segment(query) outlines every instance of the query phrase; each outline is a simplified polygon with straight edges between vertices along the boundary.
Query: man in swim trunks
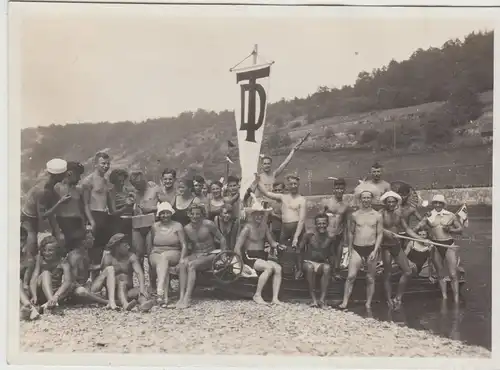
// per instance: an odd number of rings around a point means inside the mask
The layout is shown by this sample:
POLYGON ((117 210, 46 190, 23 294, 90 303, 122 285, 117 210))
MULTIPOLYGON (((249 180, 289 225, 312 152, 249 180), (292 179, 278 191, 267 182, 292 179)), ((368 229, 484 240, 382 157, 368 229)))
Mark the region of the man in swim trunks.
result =
POLYGON ((82 187, 77 186, 84 171, 84 167, 78 162, 68 162, 67 167, 67 171, 65 179, 61 182, 55 185, 54 189, 61 199, 67 195, 71 198, 56 209, 56 221, 64 236, 65 246, 67 252, 75 248, 86 238, 85 215, 82 187))
MULTIPOLYGON (((282 226, 279 243, 283 245, 291 245, 293 251, 297 251, 298 243, 304 232, 305 226, 306 210, 306 198, 299 194, 299 183, 300 179, 298 175, 290 174, 286 176, 288 193, 282 194, 278 194, 267 191, 260 180, 260 175, 256 174, 256 179, 257 187, 266 198, 277 201, 281 203, 282 226)), ((297 254, 296 263, 296 269, 295 278, 298 279, 301 275, 301 270, 299 254, 297 254)))
MULTIPOLYGON (((104 248, 111 236, 111 225, 112 219, 108 212, 110 201, 110 193, 111 185, 105 177, 110 167, 110 158, 108 154, 103 152, 98 152, 94 158, 94 171, 90 174, 82 181, 83 195, 86 215, 91 227, 94 238, 94 243, 89 251, 89 255, 92 265, 100 265, 104 248)), ((91 271, 91 278, 95 277, 95 271, 91 271)))
POLYGON ((301 258, 303 262, 301 266, 308 282, 309 290, 312 300, 312 307, 326 308, 325 298, 330 280, 331 268, 331 261, 333 256, 335 256, 334 245, 334 238, 327 232, 328 222, 328 216, 323 213, 319 213, 315 218, 315 228, 314 232, 305 234, 300 243, 301 258), (316 298, 315 291, 316 279, 317 275, 321 276, 320 296, 319 303, 316 298))
MULTIPOLYGON (((157 205, 160 201, 161 188, 155 183, 151 181, 147 181, 144 174, 140 171, 130 173, 130 183, 135 189, 135 205, 134 214, 137 215, 156 214, 157 210, 157 205)), ((139 260, 142 267, 146 250, 146 238, 155 220, 153 216, 151 225, 140 228, 133 228, 132 233, 132 241, 133 251, 139 260)))
POLYGON ((237 239, 234 252, 242 258, 243 263, 256 271, 261 273, 258 278, 256 291, 252 299, 258 304, 267 305, 262 296, 262 292, 264 287, 271 276, 273 277, 272 284, 272 289, 273 293, 272 304, 279 305, 283 303, 278 299, 282 280, 282 267, 277 263, 269 259, 269 248, 265 248, 265 242, 266 240, 275 251, 279 244, 273 240, 270 230, 265 220, 265 214, 272 209, 264 209, 260 203, 255 203, 250 207, 245 208, 245 212, 248 216, 248 221, 243 227, 237 239))
POLYGON ((116 307, 114 295, 115 291, 113 283, 115 283, 117 288, 116 293, 123 309, 129 311, 138 304, 140 312, 148 312, 155 303, 149 299, 146 289, 144 273, 137 256, 130 251, 130 247, 124 234, 119 233, 112 236, 106 246, 110 253, 104 255, 101 267, 102 271, 98 278, 93 282, 91 291, 96 292, 100 291, 106 283, 110 308, 115 309, 116 307), (139 284, 138 288, 133 286, 133 276, 136 273, 139 284))
POLYGON ((335 263, 333 266, 337 274, 340 267, 342 252, 342 241, 346 232, 346 226, 349 209, 349 205, 343 199, 346 188, 346 181, 342 178, 334 179, 334 197, 326 199, 321 203, 324 209, 324 213, 329 217, 328 232, 333 239, 334 256, 335 263))
POLYGON ((54 190, 54 186, 65 178, 65 174, 67 169, 67 162, 61 159, 55 158, 46 163, 46 169, 49 176, 38 183, 28 191, 21 212, 21 225, 27 230, 27 234, 26 248, 28 255, 33 261, 38 251, 38 240, 39 224, 41 220, 48 218, 53 230, 55 229, 55 220, 53 216, 54 208, 63 202, 69 200, 69 197, 61 198, 58 202, 54 202, 57 196, 54 190), (53 203, 56 205, 50 209, 53 203))
POLYGON ((431 239, 431 241, 441 244, 442 246, 436 245, 431 253, 431 257, 438 274, 439 282, 443 299, 447 299, 447 291, 445 277, 445 263, 448 268, 449 276, 451 280, 454 302, 458 304, 459 300, 458 263, 457 247, 454 243, 453 234, 461 235, 463 227, 455 214, 445 209, 446 203, 444 196, 440 194, 433 196, 432 203, 433 210, 421 220, 414 230, 417 231, 424 228, 428 228, 431 239))
POLYGON ((383 206, 380 201, 380 197, 386 192, 391 190, 391 187, 389 183, 381 178, 383 169, 381 164, 377 162, 372 165, 370 173, 370 178, 366 180, 358 186, 370 186, 374 189, 370 191, 372 192, 374 197, 372 204, 373 208, 378 210, 383 206))
POLYGON ((345 285, 343 302, 338 307, 342 309, 346 309, 356 278, 357 274, 361 267, 364 259, 367 265, 366 283, 367 291, 367 300, 365 304, 366 308, 371 308, 371 304, 375 290, 375 282, 377 258, 380 248, 383 236, 383 222, 382 215, 373 209, 371 203, 374 195, 366 190, 359 194, 361 207, 350 215, 348 222, 348 244, 350 259, 349 261, 348 274, 345 285))
POLYGON ((386 296, 386 302, 390 308, 399 309, 402 303, 402 299, 406 285, 412 274, 412 271, 400 240, 395 236, 401 232, 405 232, 409 236, 416 239, 421 239, 414 231, 410 229, 403 217, 401 211, 398 207, 402 199, 398 194, 392 191, 388 191, 379 198, 385 207, 378 212, 382 215, 383 221, 384 232, 381 248, 382 258, 384 269, 384 285, 386 296), (397 296, 392 300, 391 278, 392 272, 392 260, 394 260, 402 270, 402 274, 399 281, 397 296))
POLYGON ((197 271, 207 271, 211 269, 213 260, 217 254, 212 253, 216 248, 216 243, 219 243, 221 250, 227 250, 226 242, 224 237, 212 221, 205 219, 204 211, 204 206, 200 204, 195 203, 190 206, 189 215, 191 219, 190 223, 184 227, 187 242, 190 247, 190 255, 179 262, 179 286, 180 296, 176 307, 181 309, 189 307, 196 280, 197 271))

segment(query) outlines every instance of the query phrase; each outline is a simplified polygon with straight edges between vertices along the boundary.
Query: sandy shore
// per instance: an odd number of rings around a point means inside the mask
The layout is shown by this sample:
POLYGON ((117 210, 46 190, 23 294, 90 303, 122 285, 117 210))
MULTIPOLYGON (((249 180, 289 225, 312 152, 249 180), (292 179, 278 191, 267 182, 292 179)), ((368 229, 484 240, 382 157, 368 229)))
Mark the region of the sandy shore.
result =
POLYGON ((69 307, 63 310, 63 315, 47 315, 34 322, 20 322, 21 350, 31 352, 86 352, 200 354, 281 355, 352 356, 458 357, 489 357, 492 353, 481 347, 466 345, 460 342, 438 337, 429 333, 399 326, 394 324, 361 317, 349 312, 313 309, 304 304, 286 304, 281 307, 262 307, 248 301, 195 301, 191 308, 184 310, 155 308, 145 315, 137 312, 114 312, 94 307, 69 307))

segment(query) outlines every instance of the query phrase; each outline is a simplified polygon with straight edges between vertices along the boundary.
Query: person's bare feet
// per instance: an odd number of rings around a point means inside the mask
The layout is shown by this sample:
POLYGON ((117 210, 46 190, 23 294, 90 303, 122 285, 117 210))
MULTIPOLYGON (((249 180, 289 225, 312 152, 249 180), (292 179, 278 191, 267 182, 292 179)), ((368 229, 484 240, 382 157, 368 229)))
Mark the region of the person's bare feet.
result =
POLYGON ((129 302, 128 303, 124 308, 124 310, 129 311, 130 311, 135 307, 136 307, 138 303, 137 300, 133 299, 135 300, 133 300, 129 302))
POLYGON ((253 297, 253 301, 258 304, 263 305, 268 305, 268 303, 264 301, 262 297, 259 295, 254 295, 253 297))
POLYGON ((394 301, 391 299, 387 299, 386 303, 387 303, 388 308, 392 310, 393 308, 394 310, 394 301))
POLYGON ((30 320, 35 320, 39 318, 40 318, 40 314, 35 306, 32 306, 31 309, 30 316, 30 320))
POLYGON ((119 310, 119 308, 116 304, 115 302, 109 302, 105 307, 105 309, 112 310, 119 310))
POLYGON ((328 309, 328 307, 324 301, 322 300, 321 299, 318 303, 318 307, 321 309, 328 309))
POLYGON ((186 299, 180 301, 176 304, 176 308, 179 309, 185 309, 189 307, 190 305, 190 301, 186 299))
POLYGON ((295 280, 298 280, 302 278, 303 276, 303 274, 301 270, 298 270, 296 271, 294 276, 295 280))
POLYGON ((396 309, 396 311, 400 309, 402 305, 402 299, 397 297, 393 299, 393 307, 395 311, 396 309))
POLYGON ((365 308, 370 309, 371 309, 371 302, 366 302, 365 304, 365 308))
POLYGON ((285 303, 276 298, 272 300, 271 304, 281 306, 285 304, 285 303))
POLYGON ((154 301, 152 300, 148 300, 139 305, 139 310, 142 312, 149 312, 152 308, 154 305, 154 301))
POLYGON ((347 307, 347 303, 343 302, 337 307, 341 309, 346 309, 347 307))
POLYGON ((309 306, 313 308, 317 308, 318 306, 318 302, 315 300, 313 300, 310 304, 309 306))

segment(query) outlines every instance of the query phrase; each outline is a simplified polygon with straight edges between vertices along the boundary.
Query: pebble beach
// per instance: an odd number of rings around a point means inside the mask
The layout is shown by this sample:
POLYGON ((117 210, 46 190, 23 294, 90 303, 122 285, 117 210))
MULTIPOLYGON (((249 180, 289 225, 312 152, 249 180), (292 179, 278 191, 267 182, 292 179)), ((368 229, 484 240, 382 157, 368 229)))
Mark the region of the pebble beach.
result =
POLYGON ((302 303, 286 303, 282 306, 259 306, 250 301, 211 300, 195 300, 190 308, 183 310, 155 307, 149 313, 108 311, 98 307, 67 307, 60 313, 45 315, 38 321, 20 323, 21 350, 26 352, 81 353, 132 353, 270 355, 355 356, 379 356, 485 358, 491 357, 491 352, 482 347, 467 345, 461 342, 440 337, 427 332, 399 326, 395 323, 383 322, 368 318, 363 318, 351 312, 332 309, 323 310, 312 308, 302 303))

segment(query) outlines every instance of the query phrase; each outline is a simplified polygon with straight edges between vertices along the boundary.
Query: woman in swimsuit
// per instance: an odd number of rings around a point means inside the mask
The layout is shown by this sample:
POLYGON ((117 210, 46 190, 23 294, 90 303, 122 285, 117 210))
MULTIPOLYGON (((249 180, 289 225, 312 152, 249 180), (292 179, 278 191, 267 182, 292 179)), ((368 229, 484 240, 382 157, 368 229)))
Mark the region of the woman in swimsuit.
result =
POLYGON ((239 227, 239 221, 233 217, 233 207, 227 203, 222 206, 221 210, 220 215, 215 216, 214 221, 215 224, 225 239, 229 250, 233 250, 235 245, 239 227))
POLYGON ((56 306, 59 299, 65 297, 71 286, 72 282, 70 266, 62 255, 62 249, 57 239, 51 235, 44 238, 40 243, 40 251, 37 257, 34 271, 30 281, 31 301, 35 306, 39 301, 40 296, 46 302, 42 307, 46 309, 50 309, 56 306))
POLYGON ((180 223, 183 227, 190 223, 190 218, 188 214, 189 207, 193 204, 198 204, 200 203, 198 198, 192 194, 191 189, 193 188, 191 180, 187 179, 180 179, 178 182, 178 194, 174 197, 174 201, 172 205, 175 212, 172 216, 172 220, 180 223))
POLYGON ((250 221, 246 223, 238 237, 234 250, 236 254, 242 257, 244 263, 256 271, 261 273, 259 277, 255 294, 252 299, 259 304, 267 305, 262 296, 262 291, 269 278, 273 275, 273 293, 272 304, 282 304, 278 297, 282 280, 282 267, 277 263, 268 259, 268 251, 264 246, 266 239, 273 248, 277 248, 279 244, 273 240, 272 236, 266 221, 266 214, 272 209, 263 209, 258 203, 254 203, 253 207, 249 208, 245 208, 245 213, 250 221))
POLYGON ((172 216, 175 212, 171 205, 167 202, 159 203, 157 215, 160 220, 154 224, 147 238, 148 250, 152 268, 156 270, 158 278, 157 283, 157 291, 158 299, 163 301, 162 308, 168 305, 169 279, 169 267, 176 266, 182 258, 185 258, 187 254, 187 246, 183 226, 178 222, 172 220, 172 216))
POLYGON ((451 247, 437 246, 431 250, 431 257, 438 274, 441 291, 443 299, 447 299, 447 290, 445 277, 446 273, 446 266, 449 273, 455 303, 459 303, 459 289, 457 267, 458 269, 458 263, 457 246, 454 245, 454 240, 451 234, 461 234, 463 229, 455 214, 445 209, 446 202, 443 195, 438 194, 433 197, 432 202, 433 210, 421 220, 419 224, 415 227, 415 231, 427 228, 431 237, 431 241, 441 244, 450 246, 451 247))
POLYGON ((222 195, 222 184, 218 181, 214 181, 210 187, 211 191, 210 195, 207 200, 206 209, 207 219, 214 221, 215 217, 220 215, 221 210, 225 203, 224 199, 222 195))

